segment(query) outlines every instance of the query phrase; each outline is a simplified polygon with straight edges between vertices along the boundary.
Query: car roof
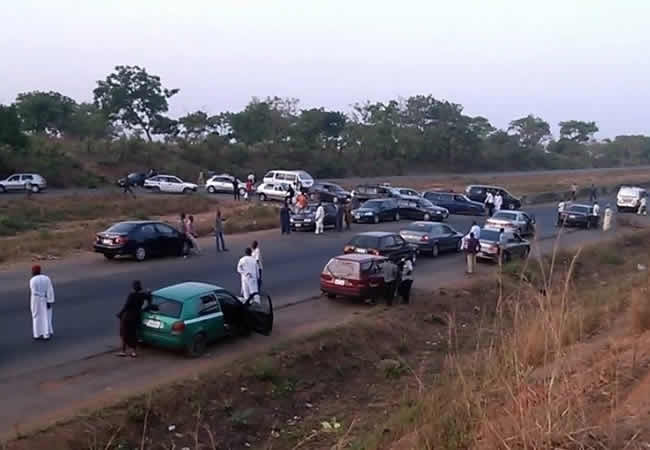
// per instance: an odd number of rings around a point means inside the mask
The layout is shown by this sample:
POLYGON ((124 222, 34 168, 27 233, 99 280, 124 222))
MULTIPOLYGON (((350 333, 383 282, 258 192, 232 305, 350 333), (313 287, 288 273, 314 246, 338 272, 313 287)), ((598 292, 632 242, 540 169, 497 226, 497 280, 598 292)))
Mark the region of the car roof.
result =
POLYGON ((469 188, 477 187, 482 188, 500 189, 501 190, 507 191, 507 189, 501 186, 491 185, 473 184, 475 185, 470 185, 469 188))
POLYGON ((582 204, 576 203, 572 203, 567 206, 572 207, 576 206, 580 207, 585 207, 590 208, 594 205, 582 204))
POLYGON ((125 221, 117 222, 111 225, 111 226, 119 224, 129 224, 133 225, 152 224, 159 224, 163 223, 159 221, 145 220, 133 220, 131 221, 125 221))
POLYGON ((365 232, 357 234, 356 236, 361 236, 380 237, 398 235, 397 233, 393 232, 373 231, 369 232, 365 232))
POLYGON ((218 290, 223 290, 223 288, 215 285, 199 282, 186 282, 177 284, 156 290, 151 294, 162 297, 167 299, 179 301, 183 302, 202 294, 204 294, 218 290))
POLYGON ((386 257, 375 255, 364 254, 350 253, 352 254, 347 254, 334 257, 334 259, 355 262, 361 262, 375 260, 379 261, 387 259, 386 257))

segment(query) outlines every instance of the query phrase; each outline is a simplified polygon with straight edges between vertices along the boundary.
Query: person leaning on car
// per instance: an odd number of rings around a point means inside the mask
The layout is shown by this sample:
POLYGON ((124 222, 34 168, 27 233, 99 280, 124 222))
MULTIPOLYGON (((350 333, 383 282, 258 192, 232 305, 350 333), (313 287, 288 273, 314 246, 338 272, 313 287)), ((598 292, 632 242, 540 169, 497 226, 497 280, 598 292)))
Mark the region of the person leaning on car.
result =
POLYGON ((387 304, 387 305, 391 306, 394 298, 397 286, 398 280, 398 266, 394 262, 389 259, 384 262, 382 267, 384 279, 384 288, 385 286, 384 294, 387 304))

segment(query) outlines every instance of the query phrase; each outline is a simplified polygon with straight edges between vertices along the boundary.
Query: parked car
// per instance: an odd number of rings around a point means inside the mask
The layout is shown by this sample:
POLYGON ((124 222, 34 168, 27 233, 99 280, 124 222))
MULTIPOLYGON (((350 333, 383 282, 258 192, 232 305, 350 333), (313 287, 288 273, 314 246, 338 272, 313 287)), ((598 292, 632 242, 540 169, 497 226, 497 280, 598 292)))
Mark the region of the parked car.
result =
MULTIPOLYGON (((315 216, 318 205, 316 204, 310 204, 305 208, 296 213, 292 214, 290 218, 290 225, 292 230, 297 231, 311 231, 315 230, 315 216)), ((331 227, 335 227, 336 223, 336 207, 330 203, 324 203, 323 206, 325 211, 324 226, 326 228, 331 227)))
POLYGON ((374 200, 369 200, 362 204, 360 208, 352 211, 352 214, 354 222, 361 223, 363 222, 376 224, 382 221, 392 220, 396 221, 400 221, 400 214, 398 202, 394 199, 376 199, 374 200))
POLYGON ((566 210, 560 213, 560 223, 568 227, 583 227, 587 229, 595 228, 599 228, 600 217, 593 214, 593 207, 589 205, 579 204, 570 204, 566 210))
POLYGON ((645 188, 633 186, 621 186, 617 194, 617 210, 620 212, 630 211, 637 212, 642 198, 647 197, 647 191, 645 188))
POLYGON ((406 199, 398 200, 400 217, 414 220, 435 221, 443 221, 449 217, 449 212, 447 209, 437 206, 425 199, 421 198, 415 199, 406 199))
POLYGON ((133 256, 138 261, 142 261, 150 257, 161 256, 183 256, 189 252, 190 244, 186 237, 174 228, 162 222, 150 221, 128 221, 116 223, 104 231, 97 234, 94 245, 94 251, 102 254, 108 259, 112 259, 117 256, 133 256))
POLYGON ((308 189, 308 193, 311 199, 315 201, 318 200, 325 202, 332 203, 336 198, 338 203, 345 203, 351 198, 351 194, 338 185, 333 183, 325 182, 318 182, 308 189))
POLYGON ((120 187, 124 187, 128 180, 129 186, 136 186, 143 187, 146 179, 147 179, 147 174, 143 172, 133 172, 135 173, 130 173, 125 177, 121 178, 117 180, 117 185, 120 187))
POLYGON ((404 199, 415 200, 423 198, 421 194, 413 189, 401 187, 393 187, 389 189, 391 190, 393 196, 399 198, 404 199))
MULTIPOLYGON (((209 178, 208 179, 205 184, 205 189, 210 193, 233 193, 233 181, 234 177, 230 175, 224 174, 219 175, 214 175, 209 178)), ((245 195, 246 189, 246 183, 238 179, 236 179, 238 190, 241 196, 245 195)))
POLYGON ((394 261, 398 261, 404 258, 416 261, 417 246, 406 242, 399 234, 391 232, 364 232, 355 236, 344 246, 344 254, 354 253, 363 254, 369 254, 379 256, 384 256, 394 261))
POLYGON ((157 192, 176 193, 184 193, 184 194, 196 192, 199 186, 193 183, 185 182, 178 177, 170 175, 156 175, 156 176, 149 178, 144 181, 144 188, 157 192))
POLYGON ((47 188, 47 184, 45 179, 41 175, 33 173, 22 173, 20 174, 14 174, 0 181, 0 193, 15 191, 30 191, 34 193, 37 193, 47 188))
POLYGON ((395 197, 390 185, 368 184, 363 184, 356 186, 352 193, 352 195, 360 201, 363 202, 368 200, 395 197))
POLYGON ((418 221, 410 224, 404 229, 400 231, 400 236, 408 243, 416 245, 421 253, 428 253, 435 257, 441 252, 446 251, 460 251, 463 234, 458 232, 449 225, 426 221, 418 221))
POLYGON ((494 213, 492 217, 488 218, 485 224, 485 228, 495 229, 498 230, 502 228, 507 231, 516 232, 522 236, 534 235, 536 230, 536 221, 534 216, 524 212, 518 211, 506 211, 502 210, 494 213))
POLYGON ((483 203, 472 201, 466 195, 452 192, 446 192, 432 191, 424 193, 423 197, 435 205, 445 208, 451 214, 476 215, 481 216, 485 215, 485 208, 483 203))
POLYGON ((273 170, 266 173, 263 178, 263 182, 273 184, 271 183, 291 184, 296 189, 299 181, 301 187, 307 189, 313 186, 314 180, 310 174, 302 170, 273 170))
MULTIPOLYGON (((488 260, 496 262, 499 260, 499 252, 500 232, 496 230, 485 228, 480 230, 480 250, 476 258, 483 260, 488 260)), ((522 238, 519 234, 511 232, 504 232, 505 244, 503 251, 503 262, 508 262, 514 257, 526 258, 530 251, 530 242, 522 238)))
POLYGON ((509 193, 505 188, 497 186, 479 185, 471 185, 466 187, 466 194, 470 200, 484 203, 488 191, 494 195, 501 194, 503 199, 502 209, 519 210, 522 204, 520 199, 509 193))
POLYGON ((139 338, 146 344, 173 350, 184 350, 188 356, 197 357, 204 353, 208 344, 228 335, 246 335, 253 331, 267 336, 271 333, 273 325, 273 309, 271 298, 265 294, 258 296, 259 302, 253 301, 245 302, 222 287, 205 283, 185 282, 160 289, 153 292, 151 306, 143 310, 139 332, 139 338))
POLYGON ((363 300, 378 296, 384 287, 384 277, 382 265, 387 259, 381 256, 362 254, 346 254, 332 258, 328 261, 320 275, 320 290, 330 298, 341 296, 363 300))
POLYGON ((269 183, 265 182, 256 188, 257 195, 260 201, 274 200, 279 201, 284 201, 288 199, 290 195, 289 185, 284 183, 269 183))

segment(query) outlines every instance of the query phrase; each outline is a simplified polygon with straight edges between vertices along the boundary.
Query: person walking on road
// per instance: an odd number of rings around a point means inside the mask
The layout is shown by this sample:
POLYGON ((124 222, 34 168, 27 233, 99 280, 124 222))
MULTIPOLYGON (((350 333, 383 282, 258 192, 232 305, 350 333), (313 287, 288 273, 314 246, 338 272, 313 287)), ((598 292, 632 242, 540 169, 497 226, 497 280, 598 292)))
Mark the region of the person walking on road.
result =
POLYGON ((215 221, 215 228, 214 228, 216 243, 216 251, 219 252, 223 251, 226 252, 229 250, 225 247, 224 234, 224 227, 223 220, 220 209, 217 210, 215 221))
MULTIPOLYGON (((126 195, 130 194, 132 198, 136 199, 136 195, 132 189, 132 182, 128 175, 124 177, 123 190, 123 194, 126 195)), ((32 190, 28 190, 29 193, 32 190)))
POLYGON ((577 192, 578 188, 577 184, 573 183, 571 186, 571 200, 574 201, 577 199, 577 192))
POLYGON ((600 216, 600 207, 597 201, 596 200, 593 204, 592 211, 593 215, 599 218, 600 216))
POLYGON ((481 231, 480 227, 475 220, 473 223, 470 229, 470 234, 473 233, 474 237, 478 240, 480 239, 480 235, 481 231))
POLYGON ((488 218, 492 216, 494 212, 494 197, 491 191, 488 190, 486 194, 485 202, 485 206, 487 209, 488 218))
POLYGON ((237 265, 237 271, 240 275, 241 279, 241 292, 243 299, 245 302, 251 299, 254 295, 258 293, 258 279, 257 281, 258 267, 257 262, 252 255, 252 248, 246 248, 244 256, 241 257, 237 265))
POLYGON ((499 230, 498 247, 498 252, 499 264, 501 265, 503 262, 506 245, 507 241, 504 227, 499 230))
POLYGON ((288 204, 288 201, 285 201, 280 211, 281 230, 281 234, 291 234, 290 223, 290 212, 288 204))
POLYGON ((563 199, 558 203, 557 212, 557 220, 556 224, 558 227, 562 225, 562 214, 565 210, 567 208, 567 204, 565 200, 563 199))
POLYGON ((257 263, 258 275, 258 292, 261 292, 262 286, 262 276, 263 264, 262 253, 257 240, 254 240, 251 246, 252 250, 252 255, 255 259, 257 263))
POLYGON ((402 299, 402 303, 406 304, 410 304, 410 294, 413 282, 413 265, 411 259, 403 259, 400 264, 399 268, 401 275, 400 279, 400 283, 398 287, 398 292, 402 299))
POLYGON ((349 202, 344 205, 344 213, 345 227, 346 231, 351 229, 352 219, 352 204, 353 203, 349 202))
POLYGON ((503 197, 501 193, 500 192, 496 192, 498 193, 494 196, 494 211, 498 211, 497 212, 501 210, 503 206, 503 197))
POLYGON ((239 185, 238 181, 234 176, 232 179, 233 195, 233 197, 235 201, 239 201, 241 199, 239 185))
POLYGON ((324 230, 324 223, 325 213, 323 205, 319 201, 315 216, 315 234, 318 235, 322 234, 324 230))
POLYGON ((132 291, 128 296, 124 305, 117 316, 120 321, 120 335, 122 342, 122 350, 117 356, 125 357, 127 356, 136 357, 137 345, 137 332, 140 322, 144 304, 147 303, 148 308, 151 304, 151 293, 148 291, 143 291, 141 283, 138 279, 132 282, 132 291), (126 352, 129 348, 131 349, 130 355, 126 352))
POLYGON ((197 238, 198 236, 195 227, 194 220, 194 216, 190 215, 187 219, 187 225, 186 234, 192 245, 193 250, 196 255, 201 254, 201 249, 197 238))
POLYGON ((647 216, 647 196, 643 195, 640 200, 639 207, 637 211, 637 215, 642 215, 647 216))
POLYGON ((336 209, 336 231, 338 232, 342 232, 343 230, 344 213, 344 209, 343 205, 341 205, 337 198, 334 198, 335 205, 336 209))
POLYGON ((30 307, 32 316, 33 336, 34 340, 49 340, 53 335, 53 306, 55 301, 53 285, 49 277, 41 273, 41 267, 35 264, 32 268, 32 276, 29 282, 30 294, 30 307))
POLYGON ((594 184, 592 182, 590 190, 590 202, 592 203, 597 202, 597 190, 594 184))
POLYGON ((393 300, 395 296, 398 284, 398 266, 392 261, 389 259, 384 262, 382 267, 383 271, 384 279, 384 296, 386 300, 388 306, 392 306, 393 300))
POLYGON ((476 256, 480 249, 480 243, 473 232, 470 232, 469 236, 466 241, 464 250, 465 252, 467 265, 466 272, 469 276, 475 273, 476 265, 476 256))

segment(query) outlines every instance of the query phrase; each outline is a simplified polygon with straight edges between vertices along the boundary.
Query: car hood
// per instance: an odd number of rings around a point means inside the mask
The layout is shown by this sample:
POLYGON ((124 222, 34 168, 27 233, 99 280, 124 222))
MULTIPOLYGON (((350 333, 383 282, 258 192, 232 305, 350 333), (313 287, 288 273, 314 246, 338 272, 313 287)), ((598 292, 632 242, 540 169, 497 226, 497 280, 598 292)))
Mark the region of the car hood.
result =
POLYGON ((583 212, 569 211, 564 211, 564 214, 567 215, 581 216, 584 217, 588 216, 589 214, 583 212))
POLYGON ((367 213, 369 212, 374 214, 378 212, 377 211, 373 209, 369 208, 359 208, 355 210, 354 209, 353 213, 367 213))
POLYGON ((307 219, 314 219, 315 217, 315 212, 311 212, 307 213, 301 213, 293 214, 291 217, 294 219, 302 220, 307 219))
POLYGON ((448 210, 445 208, 433 205, 435 206, 431 207, 426 207, 422 208, 423 210, 432 212, 440 214, 443 214, 448 213, 448 210))

